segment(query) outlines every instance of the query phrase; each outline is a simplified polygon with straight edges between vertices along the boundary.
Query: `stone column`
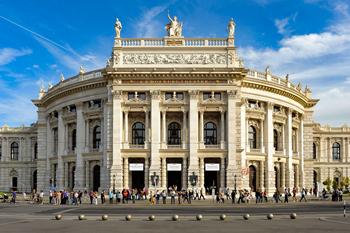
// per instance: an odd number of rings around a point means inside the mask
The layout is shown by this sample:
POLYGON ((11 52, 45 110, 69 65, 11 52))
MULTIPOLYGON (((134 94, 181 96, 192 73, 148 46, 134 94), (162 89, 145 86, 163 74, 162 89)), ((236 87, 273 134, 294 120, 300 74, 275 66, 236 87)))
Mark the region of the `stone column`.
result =
POLYGON ((164 109, 162 112, 162 142, 163 148, 167 148, 166 132, 167 131, 166 122, 166 112, 164 109))
POLYGON ((292 110, 290 109, 288 109, 287 116, 287 122, 285 126, 286 128, 285 132, 286 136, 286 153, 287 157, 286 172, 286 187, 291 189, 292 190, 294 186, 294 176, 292 164, 293 158, 292 131, 292 110))
POLYGON ((145 115, 145 148, 148 149, 149 147, 149 113, 148 109, 144 109, 145 115))
POLYGON ((265 153, 264 138, 264 120, 260 120, 260 145, 261 153, 265 153))
POLYGON ((149 160, 146 156, 145 160, 144 169, 144 180, 145 188, 148 188, 149 187, 148 183, 149 185, 148 177, 149 179, 149 160))
POLYGON ((204 112, 202 109, 200 112, 199 130, 199 137, 200 147, 204 147, 204 112))
POLYGON ((76 151, 75 178, 74 183, 75 181, 74 188, 76 190, 82 190, 83 187, 84 173, 83 167, 84 168, 82 153, 83 154, 85 150, 85 139, 86 131, 85 133, 86 128, 85 121, 83 113, 83 103, 78 103, 80 104, 76 104, 77 119, 76 128, 76 143, 77 141, 76 147, 76 151))
POLYGON ((221 134, 220 139, 221 149, 225 149, 225 113, 222 109, 221 114, 221 121, 220 128, 221 134))
POLYGON ((274 170, 273 155, 274 151, 273 144, 273 105, 270 103, 268 103, 266 108, 265 125, 265 139, 266 137, 265 146, 267 155, 266 160, 266 162, 265 167, 266 165, 265 182, 266 186, 265 187, 268 194, 271 195, 274 193, 275 189, 275 177, 274 170))
POLYGON ((204 178, 205 180, 204 173, 205 175, 204 168, 205 170, 204 166, 205 166, 204 162, 204 158, 200 158, 199 175, 199 187, 204 189, 204 180, 205 182, 204 178))
MULTIPOLYGON (((234 188, 234 175, 238 176, 238 173, 236 160, 237 148, 236 143, 237 145, 236 139, 237 131, 236 133, 237 113, 237 107, 236 92, 231 90, 227 91, 228 98, 227 103, 227 115, 226 119, 227 139, 227 159, 226 182, 227 182, 226 186, 233 190, 234 188)), ((201 170, 203 173, 202 187, 204 187, 204 161, 202 158, 201 170)))
POLYGON ((286 171, 286 164, 283 162, 280 163, 281 177, 281 185, 280 185, 283 189, 286 188, 286 175, 288 175, 288 173, 286 171))
MULTIPOLYGON (((248 148, 247 143, 247 128, 246 109, 245 100, 243 100, 240 107, 240 129, 241 143, 240 147, 241 151, 240 156, 240 165, 238 165, 240 171, 247 168, 246 149, 248 148)), ((238 189, 243 188, 249 189, 249 177, 248 175, 244 175, 240 172, 237 172, 237 187, 238 189)))
POLYGON ((64 162, 64 189, 67 189, 69 185, 69 166, 68 162, 64 162))
POLYGON ((299 137, 298 135, 299 141, 299 157, 300 161, 299 172, 299 184, 302 188, 303 187, 305 186, 304 171, 304 156, 305 158, 304 151, 304 141, 301 139, 303 139, 304 131, 304 120, 302 116, 300 120, 299 131, 299 137))
POLYGON ((161 185, 162 189, 167 189, 167 171, 166 162, 166 158, 162 158, 162 162, 161 160, 162 166, 161 182, 161 185))
POLYGON ((90 177, 89 162, 87 159, 85 162, 85 190, 89 191, 90 190, 90 186, 89 181, 90 177))
POLYGON ((89 152, 90 146, 90 123, 89 119, 86 119, 85 124, 85 135, 86 133, 85 138, 85 152, 89 152))
POLYGON ((186 137, 187 133, 187 121, 186 117, 187 119, 186 115, 187 115, 186 111, 183 110, 183 118, 182 133, 182 148, 185 149, 186 149, 186 138, 187 136, 186 137))
POLYGON ((261 190, 259 191, 264 191, 265 189, 264 180, 264 176, 265 172, 264 172, 265 170, 264 161, 260 161, 260 171, 259 169, 260 175, 260 181, 259 179, 260 184, 260 188, 261 190))
POLYGON ((187 158, 183 158, 182 163, 182 189, 184 190, 188 189, 186 188, 192 186, 190 185, 191 184, 187 185, 188 178, 188 174, 193 174, 191 173, 187 173, 187 158))
MULTIPOLYGON (((198 141, 199 143, 198 136, 198 92, 196 91, 190 91, 189 94, 190 94, 189 107, 189 122, 188 120, 189 126, 189 155, 188 174, 192 174, 192 172, 198 172, 198 141)), ((186 182, 182 184, 184 185, 182 186, 188 187, 188 180, 186 177, 186 182)), ((199 131, 202 132, 202 129, 199 131)), ((184 169, 183 167, 183 171, 185 171, 184 169)))
POLYGON ((125 118, 124 127, 124 131, 125 135, 124 136, 125 148, 129 148, 129 129, 128 131, 129 124, 128 115, 129 113, 130 112, 126 111, 124 113, 125 118))
POLYGON ((225 162, 225 158, 221 158, 220 163, 221 161, 220 168, 220 190, 224 190, 225 188, 225 175, 226 171, 225 162))
MULTIPOLYGON (((46 109, 42 107, 38 107, 38 112, 37 110, 38 115, 37 130, 37 141, 38 151, 36 163, 37 173, 37 190, 44 190, 46 193, 49 189, 50 169, 48 154, 48 150, 49 146, 52 141, 49 140, 50 138, 51 131, 48 118, 46 114, 46 109)), ((7 157, 7 153, 4 153, 4 148, 2 153, 3 159, 7 157)), ((4 147, 7 144, 3 144, 3 148, 4 147)))
POLYGON ((328 144, 327 149, 327 158, 328 158, 327 162, 330 163, 328 162, 332 161, 332 150, 331 139, 329 136, 327 139, 327 146, 328 144))
POLYGON ((123 186, 122 181, 122 159, 121 155, 122 141, 122 131, 121 129, 123 124, 121 104, 121 92, 119 91, 113 90, 112 92, 113 96, 112 117, 112 126, 113 124, 112 131, 112 158, 109 177, 113 177, 114 174, 116 177, 116 188, 117 190, 121 190, 123 186))
POLYGON ((123 173, 124 182, 123 186, 124 188, 128 188, 129 186, 129 165, 128 158, 124 158, 124 165, 123 169, 124 175, 123 173))
POLYGON ((152 187, 152 183, 150 178, 155 172, 160 178, 160 154, 159 156, 160 144, 161 140, 160 135, 161 124, 160 119, 160 95, 159 91, 152 91, 151 96, 152 94, 151 101, 151 128, 152 126, 151 135, 151 163, 149 171, 150 172, 149 177, 149 185, 150 189, 152 187))
POLYGON ((64 147, 65 129, 62 117, 62 111, 61 109, 58 113, 58 149, 57 153, 58 157, 57 159, 58 163, 57 168, 57 189, 62 191, 64 184, 63 162, 62 157, 64 154, 64 147))

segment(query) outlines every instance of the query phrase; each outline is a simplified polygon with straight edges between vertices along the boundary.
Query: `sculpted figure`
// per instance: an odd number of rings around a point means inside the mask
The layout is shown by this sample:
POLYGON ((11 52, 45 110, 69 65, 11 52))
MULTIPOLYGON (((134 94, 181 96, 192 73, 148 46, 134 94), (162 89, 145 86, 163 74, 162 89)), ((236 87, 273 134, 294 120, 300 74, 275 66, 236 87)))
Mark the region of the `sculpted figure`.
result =
POLYGON ((228 24, 227 29, 228 33, 228 37, 234 37, 235 29, 235 23, 233 19, 234 18, 231 18, 228 24))
POLYGON ((182 23, 181 23, 178 21, 177 16, 174 16, 173 20, 170 16, 168 11, 168 19, 171 21, 166 25, 166 29, 168 33, 168 36, 173 37, 181 37, 182 35, 182 23))
POLYGON ((122 27, 122 25, 118 18, 116 18, 115 26, 116 38, 120 38, 122 27))

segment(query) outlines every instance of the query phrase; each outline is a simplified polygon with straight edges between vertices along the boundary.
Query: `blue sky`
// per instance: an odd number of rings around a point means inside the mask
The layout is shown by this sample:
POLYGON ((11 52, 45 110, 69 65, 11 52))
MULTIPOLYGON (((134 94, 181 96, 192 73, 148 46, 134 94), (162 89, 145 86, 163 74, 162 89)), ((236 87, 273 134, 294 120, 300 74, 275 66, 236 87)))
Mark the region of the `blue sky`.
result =
POLYGON ((269 64, 273 73, 284 76, 288 73, 291 80, 295 83, 301 82, 303 86, 308 85, 313 91, 313 97, 322 99, 315 110, 315 120, 323 124, 329 124, 333 126, 350 125, 350 34, 350 0, 233 0, 229 1, 199 0, 146 1, 142 0, 118 1, 52 1, 39 0, 25 1, 10 1, 0 0, 0 125, 19 126, 23 124, 28 125, 36 120, 36 110, 30 99, 36 99, 40 85, 56 84, 62 72, 66 78, 76 74, 82 64, 87 70, 104 67, 113 43, 115 17, 119 18, 123 24, 122 37, 163 37, 165 33, 164 26, 167 22, 167 13, 169 9, 171 15, 177 15, 184 24, 183 33, 185 37, 225 37, 228 20, 233 17, 236 23, 236 44, 247 67, 262 70, 269 64))

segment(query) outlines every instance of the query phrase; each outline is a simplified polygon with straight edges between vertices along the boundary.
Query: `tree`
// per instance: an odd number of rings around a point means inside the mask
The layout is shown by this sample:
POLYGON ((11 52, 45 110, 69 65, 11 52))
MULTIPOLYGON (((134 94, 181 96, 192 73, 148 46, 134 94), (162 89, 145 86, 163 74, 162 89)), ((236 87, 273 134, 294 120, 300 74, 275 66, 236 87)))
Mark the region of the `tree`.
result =
POLYGON ((330 191, 332 182, 330 178, 328 177, 323 183, 323 185, 325 185, 328 192, 330 191))
POLYGON ((334 179, 332 183, 332 187, 334 191, 335 190, 339 188, 339 182, 338 184, 337 180, 334 179))
POLYGON ((348 189, 349 184, 350 186, 350 181, 349 177, 343 177, 340 183, 340 188, 344 188, 345 186, 345 189, 348 189))

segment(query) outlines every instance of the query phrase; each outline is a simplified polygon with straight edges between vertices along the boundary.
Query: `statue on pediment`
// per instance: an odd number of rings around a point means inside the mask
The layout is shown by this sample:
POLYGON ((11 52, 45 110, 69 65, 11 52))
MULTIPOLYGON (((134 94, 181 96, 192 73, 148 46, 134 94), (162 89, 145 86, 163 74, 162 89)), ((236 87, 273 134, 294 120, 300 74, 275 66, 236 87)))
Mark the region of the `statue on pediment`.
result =
POLYGON ((165 27, 168 33, 168 36, 171 37, 181 37, 182 35, 182 23, 178 21, 177 16, 175 16, 174 15, 173 20, 170 16, 168 11, 168 18, 170 21, 165 27))
POLYGON ((229 22, 227 27, 228 35, 229 38, 233 38, 234 37, 235 29, 235 23, 232 17, 229 22))
POLYGON ((122 25, 118 18, 116 18, 115 26, 115 30, 116 34, 115 36, 116 38, 120 38, 122 27, 122 25))

